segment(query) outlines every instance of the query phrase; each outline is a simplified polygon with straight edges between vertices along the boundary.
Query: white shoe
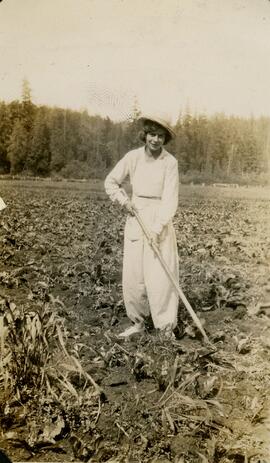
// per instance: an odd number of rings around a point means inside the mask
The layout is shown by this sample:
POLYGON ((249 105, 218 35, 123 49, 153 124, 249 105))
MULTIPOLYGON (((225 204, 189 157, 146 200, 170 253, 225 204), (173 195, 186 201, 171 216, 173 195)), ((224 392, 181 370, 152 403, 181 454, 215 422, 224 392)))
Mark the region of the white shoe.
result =
POLYGON ((173 331, 171 328, 166 328, 161 330, 160 329, 160 334, 162 339, 167 340, 174 340, 176 339, 173 331))
POLYGON ((145 328, 144 324, 137 323, 128 328, 117 336, 120 337, 125 338, 127 337, 132 336, 131 335, 143 332, 145 329, 145 328))

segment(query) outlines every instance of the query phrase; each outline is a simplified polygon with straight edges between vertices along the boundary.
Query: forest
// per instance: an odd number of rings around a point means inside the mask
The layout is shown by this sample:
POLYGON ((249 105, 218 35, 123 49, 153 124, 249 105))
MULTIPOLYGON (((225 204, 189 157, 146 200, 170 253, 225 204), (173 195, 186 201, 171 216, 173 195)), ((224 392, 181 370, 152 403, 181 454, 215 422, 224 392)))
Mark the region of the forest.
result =
MULTIPOLYGON (((96 115, 92 115, 86 110, 77 111, 69 109, 33 104, 31 90, 28 80, 23 80, 21 99, 10 102, 0 101, 0 175, 86 179, 103 178, 113 165, 129 150, 139 145, 138 135, 139 131, 138 120, 141 113, 140 108, 135 104, 130 119, 125 121, 116 121, 96 115)), ((222 182, 242 184, 269 184, 270 162, 270 118, 262 116, 258 118, 248 117, 228 116, 222 113, 210 116, 203 114, 193 114, 188 108, 184 113, 180 113, 174 128, 177 138, 166 147, 178 158, 181 183, 205 183, 222 182)))

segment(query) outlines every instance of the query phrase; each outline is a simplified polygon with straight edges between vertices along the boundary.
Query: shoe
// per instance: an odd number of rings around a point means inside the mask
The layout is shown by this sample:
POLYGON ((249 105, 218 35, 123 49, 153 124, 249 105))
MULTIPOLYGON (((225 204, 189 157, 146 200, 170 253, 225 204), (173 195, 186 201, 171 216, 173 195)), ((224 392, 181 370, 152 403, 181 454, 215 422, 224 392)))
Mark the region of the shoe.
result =
POLYGON ((126 338, 134 334, 137 334, 142 332, 146 329, 145 328, 144 324, 137 323, 128 328, 124 331, 118 335, 118 337, 125 338, 126 338))
POLYGON ((176 338, 174 333, 172 329, 170 328, 167 328, 160 330, 160 335, 162 339, 167 340, 175 340, 176 338))

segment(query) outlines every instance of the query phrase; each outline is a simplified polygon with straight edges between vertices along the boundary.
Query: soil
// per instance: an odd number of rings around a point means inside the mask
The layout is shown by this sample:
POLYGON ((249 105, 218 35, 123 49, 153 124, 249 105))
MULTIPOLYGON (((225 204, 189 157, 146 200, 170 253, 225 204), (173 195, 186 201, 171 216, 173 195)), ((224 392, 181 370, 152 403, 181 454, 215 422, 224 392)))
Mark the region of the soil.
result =
MULTIPOLYGON (((15 190, 11 182, 4 185, 1 193, 8 205, 1 217, 0 299, 21 307, 44 300, 53 301, 58 313, 65 321, 67 329, 67 348, 76 354, 85 370, 100 388, 99 399, 91 397, 91 407, 86 404, 85 397, 78 407, 72 427, 69 413, 73 404, 68 403, 60 418, 57 411, 50 423, 58 424, 60 431, 48 445, 30 445, 29 432, 33 438, 33 426, 41 433, 46 423, 45 404, 41 417, 34 395, 32 402, 18 405, 8 411, 2 402, 0 447, 15 461, 89 461, 177 463, 196 462, 224 463, 235 462, 266 463, 270 461, 270 356, 269 201, 258 198, 235 198, 183 196, 175 220, 180 262, 180 284, 200 319, 209 338, 207 343, 194 326, 181 303, 179 307, 179 323, 173 340, 163 339, 148 320, 148 330, 127 340, 118 339, 117 334, 129 324, 124 310, 121 291, 121 266, 124 213, 101 196, 74 188, 70 190, 22 185, 15 190), (59 419, 68 415, 70 420, 61 427, 59 419)), ((79 376, 75 374, 72 383, 78 390, 82 389, 79 376)))

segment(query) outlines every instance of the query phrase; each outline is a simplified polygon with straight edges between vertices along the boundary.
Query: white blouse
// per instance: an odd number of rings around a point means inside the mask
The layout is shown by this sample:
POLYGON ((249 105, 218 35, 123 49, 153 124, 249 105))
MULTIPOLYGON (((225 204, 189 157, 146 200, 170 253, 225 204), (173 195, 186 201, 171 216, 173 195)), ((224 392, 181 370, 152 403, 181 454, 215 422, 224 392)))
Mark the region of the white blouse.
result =
POLYGON ((132 187, 133 195, 133 201, 138 198, 160 199, 154 225, 152 223, 151 230, 159 234, 163 229, 171 220, 176 212, 178 204, 178 191, 179 187, 178 164, 177 160, 163 148, 159 157, 155 159, 148 155, 145 150, 144 146, 127 153, 115 166, 105 179, 105 190, 113 202, 117 201, 123 206, 128 199, 123 195, 121 188, 122 182, 129 176, 132 187))

